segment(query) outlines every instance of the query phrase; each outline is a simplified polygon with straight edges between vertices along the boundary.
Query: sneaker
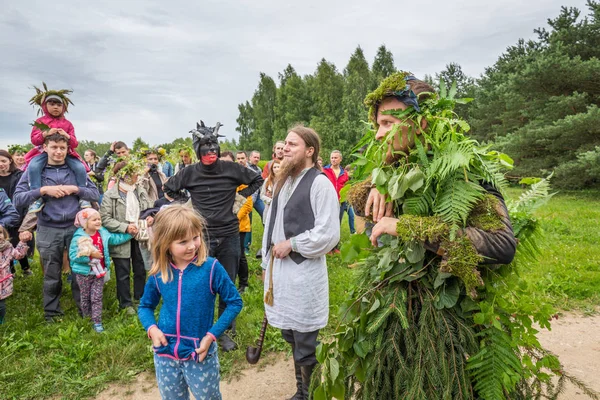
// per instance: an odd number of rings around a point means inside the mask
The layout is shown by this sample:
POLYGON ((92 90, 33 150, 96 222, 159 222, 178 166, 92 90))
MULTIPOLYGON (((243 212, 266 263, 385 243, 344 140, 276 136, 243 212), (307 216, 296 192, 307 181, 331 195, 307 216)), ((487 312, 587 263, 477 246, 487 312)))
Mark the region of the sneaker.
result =
POLYGON ((247 285, 243 285, 239 287, 238 291, 241 296, 246 290, 248 286, 247 285))
POLYGON ((23 276, 28 277, 33 276, 34 273, 33 272, 31 269, 27 269, 22 271, 23 275, 23 276))
POLYGON ((47 316, 45 317, 45 321, 48 325, 49 324, 59 323, 63 321, 62 316, 57 315, 55 316, 47 316))
POLYGON ((93 328, 97 333, 101 333, 104 332, 104 328, 102 324, 103 323, 96 323, 98 324, 93 324, 93 328))
POLYGON ((36 213, 40 212, 43 208, 45 204, 42 198, 40 198, 36 200, 29 206, 28 211, 28 213, 36 213))
POLYGON ((92 206, 90 202, 89 201, 81 200, 80 199, 79 204, 81 209, 87 208, 91 208, 92 206))
POLYGON ((125 307, 125 314, 130 316, 134 316, 138 314, 133 306, 127 306, 129 307, 125 307))

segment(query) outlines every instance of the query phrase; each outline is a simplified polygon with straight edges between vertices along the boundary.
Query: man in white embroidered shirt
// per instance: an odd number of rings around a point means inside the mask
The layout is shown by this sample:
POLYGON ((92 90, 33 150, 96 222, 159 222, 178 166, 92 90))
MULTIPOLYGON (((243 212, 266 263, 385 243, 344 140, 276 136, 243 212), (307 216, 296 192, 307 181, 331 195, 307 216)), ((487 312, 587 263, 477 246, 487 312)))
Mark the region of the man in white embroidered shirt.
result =
POLYGON ((264 304, 269 324, 281 330, 283 337, 292 347, 296 375, 297 391, 292 400, 308 399, 308 389, 312 372, 317 362, 315 355, 319 330, 327 325, 329 308, 327 267, 325 255, 335 247, 340 237, 339 206, 336 192, 327 177, 315 167, 320 148, 320 138, 314 130, 300 125, 290 130, 285 141, 284 156, 278 181, 275 187, 273 200, 265 219, 265 234, 263 238, 263 268, 267 268, 265 276, 265 293, 272 294, 273 305, 264 304), (271 265, 271 252, 274 258, 271 265))

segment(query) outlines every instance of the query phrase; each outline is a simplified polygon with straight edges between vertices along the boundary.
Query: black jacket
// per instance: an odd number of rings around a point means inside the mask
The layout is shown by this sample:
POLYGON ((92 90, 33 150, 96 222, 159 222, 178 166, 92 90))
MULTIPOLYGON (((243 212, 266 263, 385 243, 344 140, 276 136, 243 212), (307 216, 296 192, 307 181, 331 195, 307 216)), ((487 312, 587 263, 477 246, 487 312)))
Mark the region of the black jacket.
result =
POLYGON ((245 197, 250 196, 264 184, 261 175, 236 163, 218 160, 213 165, 204 165, 200 162, 191 165, 181 170, 164 184, 164 190, 171 197, 176 197, 178 192, 185 189, 189 192, 194 208, 199 211, 206 220, 208 234, 212 237, 225 237, 239 233, 239 222, 232 210, 237 187, 244 184, 249 186, 238 193, 245 197))

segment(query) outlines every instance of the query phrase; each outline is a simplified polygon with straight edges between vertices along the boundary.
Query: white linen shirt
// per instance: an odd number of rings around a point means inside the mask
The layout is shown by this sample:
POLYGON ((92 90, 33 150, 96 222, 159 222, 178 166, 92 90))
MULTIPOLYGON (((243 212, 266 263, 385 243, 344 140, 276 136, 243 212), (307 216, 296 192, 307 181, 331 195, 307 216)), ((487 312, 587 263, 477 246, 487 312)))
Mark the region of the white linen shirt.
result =
MULTIPOLYGON (((297 265, 289 256, 282 259, 275 258, 273 265, 273 306, 264 305, 269 324, 277 328, 294 330, 300 332, 311 332, 325 327, 328 322, 329 309, 327 264, 325 255, 335 247, 340 238, 339 203, 335 189, 327 177, 319 174, 312 183, 310 200, 315 219, 315 227, 292 238, 293 250, 299 253, 307 259, 297 265)), ((265 217, 265 227, 269 226, 271 217, 276 217, 272 235, 273 244, 286 241, 283 223, 284 209, 290 197, 307 170, 304 170, 298 177, 286 179, 278 200, 277 216, 270 215, 273 207, 269 208, 265 217)), ((262 262, 265 272, 264 291, 267 292, 269 287, 269 273, 270 247, 267 243, 267 233, 265 229, 262 250, 263 255, 262 262)))

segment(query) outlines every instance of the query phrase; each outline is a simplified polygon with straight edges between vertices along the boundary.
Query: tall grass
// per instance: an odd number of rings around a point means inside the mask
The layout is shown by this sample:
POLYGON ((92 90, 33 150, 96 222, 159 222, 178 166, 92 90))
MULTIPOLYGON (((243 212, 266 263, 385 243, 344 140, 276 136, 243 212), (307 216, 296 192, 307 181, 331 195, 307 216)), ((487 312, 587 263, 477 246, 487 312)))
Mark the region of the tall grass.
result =
MULTIPOLYGON (((61 302, 66 315, 62 322, 48 325, 44 322, 41 298, 42 288, 42 277, 39 264, 35 264, 35 276, 26 279, 17 273, 14 295, 7 300, 8 311, 5 324, 0 326, 0 399, 35 399, 54 398, 77 399, 93 397, 110 383, 128 381, 142 371, 153 371, 150 342, 147 338, 137 318, 118 312, 114 274, 104 289, 104 307, 103 316, 106 332, 100 335, 92 331, 90 322, 78 317, 68 284, 64 284, 61 302)), ((538 293, 559 308, 592 311, 600 302, 600 248, 597 244, 600 237, 600 197, 598 192, 558 193, 547 206, 538 212, 545 234, 541 244, 543 252, 539 263, 523 271, 524 276, 538 293)), ((245 355, 246 346, 253 344, 258 336, 263 315, 261 269, 254 255, 260 244, 262 229, 259 218, 254 215, 252 252, 248 257, 250 269, 250 287, 243 296, 244 308, 238 319, 236 340, 240 349, 220 356, 223 379, 233 379, 246 366, 245 355)), ((339 256, 328 256, 330 291, 330 322, 325 332, 331 331, 338 321, 338 310, 352 282, 354 270, 348 269, 339 256)), ((285 351, 290 350, 277 330, 268 328, 263 353, 285 351)), ((348 239, 349 233, 346 219, 342 225, 342 240, 348 239)), ((510 196, 518 196, 519 190, 512 190, 510 196)))

